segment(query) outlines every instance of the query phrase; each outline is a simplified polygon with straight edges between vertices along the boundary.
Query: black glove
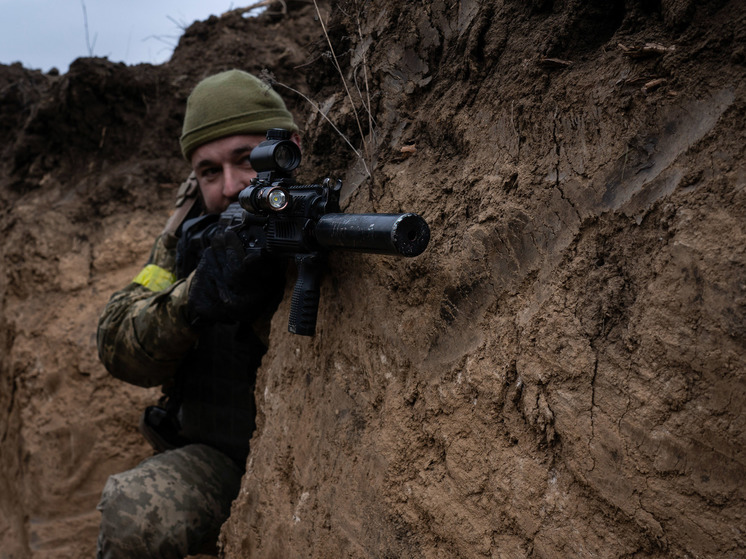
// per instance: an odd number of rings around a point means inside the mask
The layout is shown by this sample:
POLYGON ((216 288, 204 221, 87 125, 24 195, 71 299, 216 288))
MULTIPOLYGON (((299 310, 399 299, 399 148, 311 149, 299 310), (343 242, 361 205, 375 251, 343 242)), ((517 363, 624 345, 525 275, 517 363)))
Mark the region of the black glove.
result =
POLYGON ((262 256, 261 249, 245 248, 239 237, 234 231, 222 229, 215 232, 210 239, 210 246, 204 250, 191 282, 188 303, 188 314, 192 324, 207 323, 251 322, 267 310, 270 305, 278 303, 284 289, 284 271, 276 262, 262 256))

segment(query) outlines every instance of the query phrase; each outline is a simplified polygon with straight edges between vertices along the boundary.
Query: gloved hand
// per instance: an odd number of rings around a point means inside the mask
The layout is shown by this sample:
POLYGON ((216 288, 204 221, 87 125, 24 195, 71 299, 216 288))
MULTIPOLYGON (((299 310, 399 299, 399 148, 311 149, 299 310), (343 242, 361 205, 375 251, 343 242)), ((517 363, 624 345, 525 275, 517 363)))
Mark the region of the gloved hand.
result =
POLYGON ((263 313, 270 304, 277 304, 284 286, 284 270, 280 269, 277 263, 262 257, 260 249, 245 249, 239 237, 233 230, 224 230, 215 231, 210 240, 210 245, 203 253, 192 278, 189 290, 188 311, 191 323, 237 322, 251 322, 263 313))

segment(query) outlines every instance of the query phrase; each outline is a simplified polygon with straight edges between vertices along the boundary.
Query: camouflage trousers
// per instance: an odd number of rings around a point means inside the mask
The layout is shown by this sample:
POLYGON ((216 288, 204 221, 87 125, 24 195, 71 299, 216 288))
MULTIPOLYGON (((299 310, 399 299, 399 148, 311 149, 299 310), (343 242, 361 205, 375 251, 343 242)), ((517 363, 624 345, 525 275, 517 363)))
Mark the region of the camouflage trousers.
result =
POLYGON ((182 558, 188 555, 200 553, 215 547, 221 525, 228 517, 231 504, 239 491, 242 472, 231 459, 222 453, 208 446, 195 444, 164 452, 147 459, 131 470, 110 476, 104 488, 98 508, 102 515, 98 544, 97 559, 149 558, 182 558))

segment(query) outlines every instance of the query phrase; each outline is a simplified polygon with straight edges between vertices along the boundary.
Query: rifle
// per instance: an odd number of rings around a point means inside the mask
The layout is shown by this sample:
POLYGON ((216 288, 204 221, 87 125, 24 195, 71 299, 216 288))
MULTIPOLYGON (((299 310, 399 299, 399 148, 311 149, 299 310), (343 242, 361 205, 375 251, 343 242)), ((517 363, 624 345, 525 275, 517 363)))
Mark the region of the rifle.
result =
POLYGON ((239 194, 238 202, 234 202, 219 216, 205 216, 184 222, 182 236, 188 236, 188 252, 196 256, 209 245, 210 234, 217 227, 226 227, 235 231, 247 248, 260 248, 269 255, 293 255, 297 266, 297 278, 292 296, 288 330, 294 334, 312 336, 315 332, 320 294, 320 285, 327 253, 332 250, 342 250, 409 257, 419 256, 426 248, 430 238, 429 226, 423 218, 413 213, 389 214, 343 214, 339 205, 342 182, 326 179, 320 184, 297 184, 292 177, 292 172, 301 162, 301 153, 297 145, 290 140, 290 132, 281 128, 267 131, 267 139, 251 151, 250 161, 258 176, 239 194))

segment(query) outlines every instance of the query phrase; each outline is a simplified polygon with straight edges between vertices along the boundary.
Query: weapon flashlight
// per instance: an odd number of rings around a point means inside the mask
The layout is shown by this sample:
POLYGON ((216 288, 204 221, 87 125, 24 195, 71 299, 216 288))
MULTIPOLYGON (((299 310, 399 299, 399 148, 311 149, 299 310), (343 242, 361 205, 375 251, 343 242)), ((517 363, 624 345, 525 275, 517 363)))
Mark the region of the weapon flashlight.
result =
POLYGON ((259 184, 261 185, 251 185, 244 189, 239 195, 238 201, 243 208, 252 213, 265 214, 269 212, 278 212, 286 209, 291 199, 290 194, 287 189, 280 185, 272 185, 268 186, 259 184))
POLYGON ((266 197, 267 205, 275 211, 279 211, 283 209, 288 205, 289 199, 289 194, 284 188, 274 187, 267 192, 266 197))

